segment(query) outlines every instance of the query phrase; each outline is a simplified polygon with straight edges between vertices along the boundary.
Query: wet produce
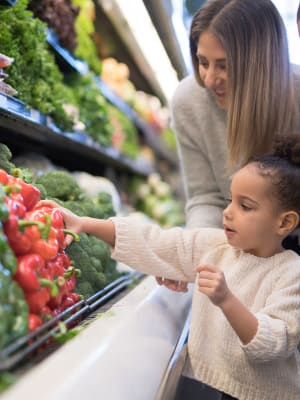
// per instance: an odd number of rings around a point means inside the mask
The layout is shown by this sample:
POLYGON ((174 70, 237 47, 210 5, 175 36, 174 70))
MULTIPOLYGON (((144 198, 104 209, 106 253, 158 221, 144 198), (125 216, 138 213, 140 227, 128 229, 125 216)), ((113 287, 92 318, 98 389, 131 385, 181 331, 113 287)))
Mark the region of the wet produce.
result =
POLYGON ((39 205, 40 191, 33 185, 0 169, 0 288, 0 349, 30 331, 34 330, 46 320, 60 313, 66 308, 80 300, 80 296, 74 292, 76 284, 76 276, 80 273, 71 264, 70 258, 65 252, 65 234, 72 234, 77 241, 78 236, 64 229, 63 219, 59 210, 39 205))

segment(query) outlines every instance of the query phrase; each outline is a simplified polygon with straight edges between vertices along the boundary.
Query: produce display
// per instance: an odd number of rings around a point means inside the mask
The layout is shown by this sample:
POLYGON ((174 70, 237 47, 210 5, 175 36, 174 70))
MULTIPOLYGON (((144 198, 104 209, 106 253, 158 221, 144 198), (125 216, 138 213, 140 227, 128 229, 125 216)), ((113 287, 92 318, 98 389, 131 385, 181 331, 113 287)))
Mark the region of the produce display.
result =
POLYGON ((79 214, 100 218, 106 218, 115 214, 110 194, 99 192, 96 198, 89 197, 78 184, 73 174, 63 171, 51 171, 37 178, 34 184, 25 181, 33 179, 30 170, 17 168, 11 161, 11 152, 6 145, 0 143, 0 313, 1 318, 0 331, 0 350, 10 343, 41 326, 46 320, 60 314, 66 309, 79 301, 94 294, 120 275, 116 268, 116 263, 110 257, 109 247, 102 241, 85 234, 77 235, 65 229, 61 212, 54 208, 38 205, 40 198, 51 198, 79 214), (66 248, 64 235, 72 235, 74 239, 71 245, 66 248))
POLYGON ((6 68, 11 65, 14 60, 13 58, 8 57, 5 55, 0 53, 0 92, 13 96, 17 95, 17 92, 13 87, 6 83, 4 81, 5 78, 8 78, 8 74, 4 72, 4 68, 6 68))
POLYGON ((63 76, 55 62, 54 56, 49 50, 46 41, 46 24, 33 16, 32 12, 27 9, 28 0, 18 0, 13 7, 8 7, 0 4, 0 27, 1 37, 0 52, 14 59, 14 63, 8 67, 9 76, 6 81, 18 92, 18 98, 23 101, 28 105, 41 111, 42 113, 50 115, 60 128, 64 130, 72 130, 73 124, 72 120, 66 113, 62 105, 66 103, 66 88, 63 82, 63 76))
POLYGON ((135 206, 136 209, 143 212, 152 219, 159 223, 162 226, 167 228, 184 224, 184 214, 183 205, 181 201, 175 199, 169 184, 163 181, 160 175, 156 173, 153 173, 146 179, 135 177, 131 180, 130 191, 129 195, 131 203, 135 206))
MULTIPOLYGON (((80 242, 74 242, 66 249, 66 253, 70 256, 75 267, 81 270, 81 274, 77 279, 77 283, 75 291, 80 294, 85 298, 90 296, 121 275, 116 268, 116 262, 110 258, 110 253, 109 246, 101 240, 86 234, 80 234, 80 242)), ((111 195, 107 193, 99 193, 97 197, 91 198, 86 193, 79 185, 73 175, 64 171, 50 171, 36 179, 37 186, 45 188, 46 197, 54 200, 60 204, 81 216, 88 216, 98 218, 108 218, 115 215, 111 195)))
POLYGON ((65 77, 65 82, 69 89, 69 97, 68 102, 75 105, 79 112, 79 120, 83 123, 82 130, 83 130, 96 141, 105 146, 109 146, 112 144, 113 126, 109 118, 108 111, 109 104, 102 94, 93 77, 93 73, 90 73, 85 75, 71 74, 65 77))
POLYGON ((137 157, 140 151, 140 147, 138 141, 138 133, 136 128, 132 121, 122 112, 118 109, 112 105, 108 105, 108 113, 109 119, 113 127, 112 142, 112 146, 118 150, 122 153, 133 159, 137 157))
POLYGON ((82 59, 86 61, 90 67, 95 73, 100 74, 102 69, 102 62, 98 56, 97 47, 93 39, 93 35, 95 31, 94 23, 95 17, 95 6, 92 0, 72 0, 72 4, 79 7, 79 14, 75 22, 75 28, 77 35, 77 40, 78 44, 74 52, 77 57, 82 59))
POLYGON ((169 125, 169 112, 167 108, 163 107, 158 97, 146 93, 140 90, 137 90, 130 79, 130 72, 128 67, 125 63, 119 62, 114 57, 108 57, 103 60, 103 63, 101 77, 110 87, 113 91, 132 107, 139 116, 148 123, 165 144, 172 150, 176 151, 176 142, 174 134, 169 125))
POLYGON ((58 1, 48 0, 30 0, 28 7, 33 12, 36 17, 45 22, 54 31, 58 38, 61 45, 70 51, 74 51, 77 45, 77 41, 75 25, 75 20, 79 13, 79 7, 74 6, 70 0, 62 0, 58 1))

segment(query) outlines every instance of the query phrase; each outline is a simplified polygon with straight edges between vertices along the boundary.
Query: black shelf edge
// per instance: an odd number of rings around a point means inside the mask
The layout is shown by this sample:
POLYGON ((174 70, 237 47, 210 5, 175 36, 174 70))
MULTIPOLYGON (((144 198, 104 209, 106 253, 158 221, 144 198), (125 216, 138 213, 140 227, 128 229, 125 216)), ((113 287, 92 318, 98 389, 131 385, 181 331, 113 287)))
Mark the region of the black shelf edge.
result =
POLYGON ((1 0, 0 3, 1 4, 11 5, 11 6, 15 4, 16 2, 16 0, 1 0))
POLYGON ((89 68, 86 62, 82 61, 83 60, 78 59, 74 56, 67 50, 61 46, 60 45, 57 37, 54 33, 49 27, 47 30, 47 34, 46 39, 48 43, 55 51, 55 52, 59 54, 59 56, 63 58, 72 69, 81 74, 85 74, 89 72, 89 68))
MULTIPOLYGON (((127 172, 146 177, 151 173, 154 172, 154 168, 145 159, 131 159, 123 155, 113 148, 107 148, 96 142, 84 133, 79 132, 69 133, 60 131, 52 122, 50 118, 42 114, 36 110, 30 109, 22 101, 2 93, 0 93, 0 126, 10 132, 9 138, 4 130, 0 132, 0 136, 1 140, 12 140, 19 141, 25 138, 31 142, 43 147, 49 151, 61 153, 64 157, 65 162, 67 157, 72 157, 77 160, 80 166, 78 169, 85 169, 82 165, 92 164, 95 169, 98 163, 106 166, 110 166, 122 172, 127 172)), ((26 143, 23 143, 23 147, 26 147, 26 143)))

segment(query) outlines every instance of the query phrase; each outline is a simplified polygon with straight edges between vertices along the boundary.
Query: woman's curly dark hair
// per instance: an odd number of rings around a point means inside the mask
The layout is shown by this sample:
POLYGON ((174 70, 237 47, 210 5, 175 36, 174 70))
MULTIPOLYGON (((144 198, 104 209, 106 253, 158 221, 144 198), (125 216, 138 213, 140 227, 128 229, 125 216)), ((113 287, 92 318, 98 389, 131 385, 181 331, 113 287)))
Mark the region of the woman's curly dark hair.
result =
POLYGON ((283 135, 279 136, 274 139, 272 152, 267 155, 254 158, 249 163, 255 163, 261 176, 265 177, 269 180, 273 187, 272 195, 275 201, 277 200, 279 207, 283 210, 294 210, 300 217, 300 134, 283 135))

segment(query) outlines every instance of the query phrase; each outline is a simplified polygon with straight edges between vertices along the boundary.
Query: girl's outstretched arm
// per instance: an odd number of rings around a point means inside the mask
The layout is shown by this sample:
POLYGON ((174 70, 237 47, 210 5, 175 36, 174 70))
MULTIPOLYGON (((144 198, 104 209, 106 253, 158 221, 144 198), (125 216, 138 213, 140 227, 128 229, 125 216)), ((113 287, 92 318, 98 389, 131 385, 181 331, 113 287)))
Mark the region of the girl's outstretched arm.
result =
MULTIPOLYGON (((87 217, 81 217, 73 213, 69 210, 61 206, 53 201, 47 200, 41 200, 39 204, 59 209, 62 213, 64 220, 66 228, 71 230, 78 234, 84 232, 93 235, 102 240, 112 247, 114 247, 115 243, 115 228, 114 223, 110 220, 105 220, 87 217)), ((67 235, 66 242, 67 246, 72 241, 72 237, 67 235)))

